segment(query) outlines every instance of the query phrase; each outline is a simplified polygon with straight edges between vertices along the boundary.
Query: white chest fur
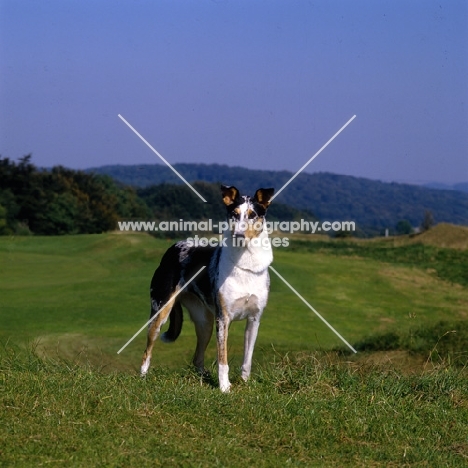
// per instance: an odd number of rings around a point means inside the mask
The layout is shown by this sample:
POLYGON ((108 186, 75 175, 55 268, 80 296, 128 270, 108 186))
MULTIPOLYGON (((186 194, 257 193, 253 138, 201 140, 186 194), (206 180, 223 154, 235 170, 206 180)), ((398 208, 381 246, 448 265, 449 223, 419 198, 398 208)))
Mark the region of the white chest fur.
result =
POLYGON ((228 243, 228 246, 222 249, 220 258, 217 283, 218 289, 224 302, 223 307, 229 316, 230 320, 241 320, 251 316, 260 316, 267 303, 269 288, 269 280, 268 267, 273 259, 271 246, 265 243, 255 246, 250 245, 244 248, 234 247, 228 243))

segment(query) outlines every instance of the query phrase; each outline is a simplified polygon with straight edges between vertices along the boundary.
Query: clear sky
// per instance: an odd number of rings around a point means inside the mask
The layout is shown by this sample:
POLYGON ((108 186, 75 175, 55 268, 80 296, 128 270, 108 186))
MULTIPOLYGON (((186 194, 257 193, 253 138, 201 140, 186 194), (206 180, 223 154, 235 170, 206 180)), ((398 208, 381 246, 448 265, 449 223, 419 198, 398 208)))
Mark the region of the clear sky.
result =
POLYGON ((468 25, 466 0, 314 1, 290 0, 231 0, 219 1, 197 0, 93 0, 0 0, 0 155, 15 159, 32 152, 34 164, 47 167, 58 164, 76 168, 115 164, 157 163, 157 157, 116 117, 120 112, 170 163, 183 162, 224 163, 252 168, 297 171, 354 113, 358 116, 308 168, 307 172, 324 171, 390 181, 455 183, 468 180, 468 25))

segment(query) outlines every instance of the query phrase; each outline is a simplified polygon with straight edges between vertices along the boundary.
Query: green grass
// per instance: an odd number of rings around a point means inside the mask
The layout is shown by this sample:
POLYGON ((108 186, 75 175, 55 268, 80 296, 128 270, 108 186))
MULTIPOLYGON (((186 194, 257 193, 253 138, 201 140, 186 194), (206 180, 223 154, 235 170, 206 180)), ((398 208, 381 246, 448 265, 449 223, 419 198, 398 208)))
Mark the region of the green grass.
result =
POLYGON ((389 247, 370 242, 293 243, 291 249, 276 249, 274 267, 349 341, 363 350, 355 357, 330 351, 344 344, 272 273, 270 300, 264 315, 255 352, 252 380, 246 385, 240 378, 244 323, 234 323, 230 330, 229 349, 233 387, 230 395, 222 395, 216 387, 214 339, 208 349, 208 363, 213 371, 213 380, 201 381, 189 367, 195 344, 194 327, 186 320, 181 336, 174 344, 156 343, 152 369, 145 381, 136 376, 146 339, 143 333, 119 355, 115 353, 146 322, 149 311, 149 281, 163 253, 172 242, 140 234, 111 234, 100 235, 0 238, 0 341, 6 345, 0 352, 0 465, 145 466, 287 466, 459 466, 467 460, 468 405, 466 365, 467 330, 463 323, 466 318, 468 291, 464 282, 465 252, 433 247, 389 247), (406 367, 395 364, 403 356, 410 361, 406 367), (456 326, 457 334, 448 333, 456 326))
POLYGON ((6 348, 0 358, 1 420, 0 453, 5 466, 147 466, 318 466, 461 466, 465 463, 468 449, 468 382, 466 373, 449 367, 417 375, 409 375, 335 361, 332 355, 307 353, 278 357, 268 365, 259 368, 253 381, 248 384, 237 383, 229 395, 222 394, 210 384, 204 383, 189 370, 170 371, 159 367, 144 380, 129 373, 102 374, 94 369, 65 362, 39 359, 32 353, 6 348))
MULTIPOLYGON (((369 335, 355 344, 357 351, 379 351, 406 350, 415 355, 422 355, 432 362, 440 360, 445 361, 449 361, 451 365, 463 367, 468 367, 468 325, 467 321, 453 322, 440 321, 433 325, 420 327, 411 330, 407 333, 399 333, 395 330, 391 330, 381 334, 369 335)), ((344 349, 347 354, 349 350, 344 349)))
MULTIPOLYGON (((158 240, 143 234, 113 234, 54 237, 0 238, 0 289, 2 313, 0 319, 0 339, 16 342, 39 341, 39 348, 73 359, 77 353, 85 352, 88 359, 111 369, 137 369, 145 343, 144 332, 118 356, 117 351, 144 324, 149 312, 149 281, 162 255, 172 241, 158 240)), ((395 329, 407 331, 416 326, 434 323, 440 320, 460 320, 467 316, 468 291, 457 284, 449 284, 422 268, 404 263, 387 263, 375 258, 333 254, 323 250, 309 252, 302 249, 276 249, 274 266, 350 343, 355 342, 372 333, 395 329)), ((330 349, 342 343, 275 275, 271 273, 271 295, 261 326, 255 356, 256 362, 269 361, 273 348, 280 352, 330 349)), ((176 369, 190 361, 195 343, 193 327, 187 319, 181 336, 176 343, 169 345, 158 342, 155 351, 156 361, 176 369)), ((230 356, 235 366, 241 362, 244 323, 232 324, 230 332, 230 356)), ((208 360, 215 360, 215 346, 212 342, 208 351, 208 360)))
POLYGON ((417 243, 401 245, 396 248, 387 241, 359 243, 351 241, 325 242, 321 241, 311 242, 298 240, 291 243, 291 251, 325 252, 341 256, 357 256, 365 258, 370 258, 384 262, 409 266, 414 266, 434 272, 439 278, 450 282, 468 286, 468 250, 458 250, 417 243))

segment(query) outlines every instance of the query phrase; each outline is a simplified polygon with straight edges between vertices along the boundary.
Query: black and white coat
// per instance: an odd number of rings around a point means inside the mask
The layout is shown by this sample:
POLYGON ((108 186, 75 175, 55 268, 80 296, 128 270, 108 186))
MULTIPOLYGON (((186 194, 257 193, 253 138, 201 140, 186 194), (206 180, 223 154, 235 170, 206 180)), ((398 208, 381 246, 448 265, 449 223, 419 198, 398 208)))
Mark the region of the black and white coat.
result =
POLYGON ((163 324, 170 318, 169 329, 160 336, 163 341, 172 342, 179 336, 183 320, 182 305, 187 309, 195 326, 197 342, 193 363, 200 372, 204 372, 204 354, 211 337, 214 323, 216 327, 219 384, 221 391, 226 392, 230 389, 227 343, 229 324, 236 320, 247 320, 244 338, 244 356, 241 372, 242 379, 247 380, 250 376, 253 352, 261 317, 268 300, 269 286, 268 267, 274 259, 265 224, 265 216, 274 189, 258 189, 254 197, 241 196, 235 187, 221 186, 222 196, 227 209, 230 228, 224 232, 223 242, 217 247, 196 247, 183 240, 168 249, 154 274, 151 284, 151 316, 158 315, 149 325, 147 343, 141 366, 141 374, 145 375, 149 368, 153 346, 163 324), (178 292, 202 267, 206 268, 179 294, 178 292))

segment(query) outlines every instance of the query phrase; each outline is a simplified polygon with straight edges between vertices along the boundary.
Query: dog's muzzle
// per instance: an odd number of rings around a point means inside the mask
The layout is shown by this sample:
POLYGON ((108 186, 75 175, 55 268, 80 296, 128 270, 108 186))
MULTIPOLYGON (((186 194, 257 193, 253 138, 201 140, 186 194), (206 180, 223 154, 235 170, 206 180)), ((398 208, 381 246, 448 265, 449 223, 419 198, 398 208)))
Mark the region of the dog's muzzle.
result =
POLYGON ((245 233, 248 228, 248 224, 246 220, 240 220, 235 223, 232 236, 234 237, 232 238, 238 238, 245 239, 245 233))

